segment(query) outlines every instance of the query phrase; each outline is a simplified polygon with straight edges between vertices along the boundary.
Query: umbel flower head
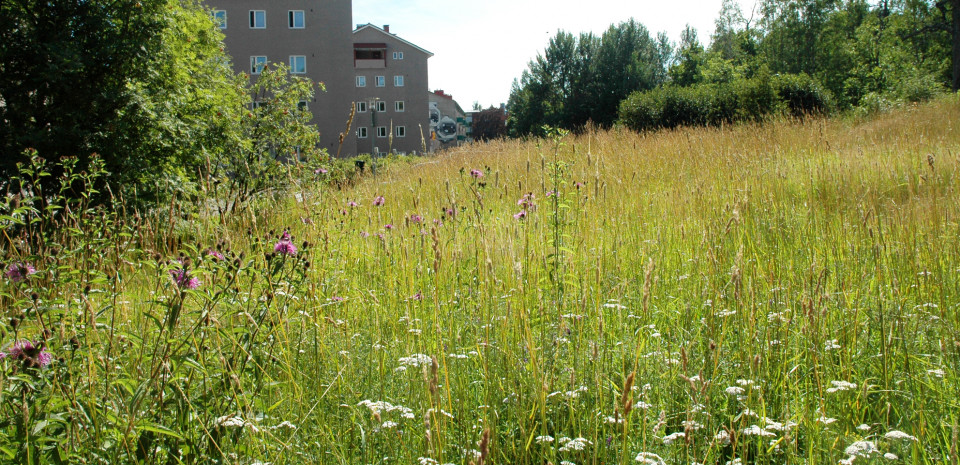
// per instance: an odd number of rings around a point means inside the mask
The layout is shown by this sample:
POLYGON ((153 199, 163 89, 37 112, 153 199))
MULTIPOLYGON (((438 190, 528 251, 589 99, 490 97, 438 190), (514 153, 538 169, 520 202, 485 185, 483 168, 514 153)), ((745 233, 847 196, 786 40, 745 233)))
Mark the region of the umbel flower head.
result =
POLYGON ((4 275, 13 282, 20 282, 26 280, 28 276, 36 273, 36 270, 34 266, 28 263, 22 262, 18 262, 9 265, 4 275))
POLYGON ((292 242, 292 238, 288 231, 284 231, 279 241, 275 244, 274 249, 275 252, 282 255, 288 255, 292 256, 297 254, 297 248, 292 242))
POLYGON ((0 359, 4 359, 8 358, 22 363, 25 368, 37 368, 46 366, 50 364, 53 358, 51 354, 46 351, 43 344, 37 344, 30 341, 16 341, 8 350, 8 352, 0 352, 0 359))

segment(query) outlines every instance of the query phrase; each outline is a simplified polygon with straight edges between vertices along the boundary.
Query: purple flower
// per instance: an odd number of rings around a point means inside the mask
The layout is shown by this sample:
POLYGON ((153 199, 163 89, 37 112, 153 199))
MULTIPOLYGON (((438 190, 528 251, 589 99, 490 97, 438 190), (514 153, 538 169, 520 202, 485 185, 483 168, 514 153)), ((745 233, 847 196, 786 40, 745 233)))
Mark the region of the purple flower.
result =
POLYGON ((514 215, 513 215, 515 219, 519 220, 523 219, 527 216, 527 212, 526 210, 522 210, 514 215))
POLYGON ((437 218, 433 220, 434 224, 438 226, 442 226, 443 225, 443 221, 440 219, 437 218))
POLYGON ((556 191, 551 190, 546 193, 546 197, 550 197, 556 195, 556 191))
POLYGON ((49 365, 52 361, 53 357, 50 353, 46 352, 44 344, 37 344, 30 341, 16 341, 10 348, 8 353, 4 354, 4 358, 10 358, 17 361, 21 361, 26 367, 41 367, 49 365))
POLYGON ((448 216, 452 218, 456 216, 456 210, 452 208, 447 208, 446 211, 447 216, 448 216))
POLYGON ((28 276, 36 273, 35 267, 28 263, 19 262, 9 265, 9 266, 5 274, 7 278, 14 282, 20 282, 26 280, 28 276))
POLYGON ((220 252, 214 249, 207 249, 206 254, 208 257, 212 257, 214 259, 218 261, 221 261, 225 259, 224 255, 220 252))
POLYGON ((360 235, 361 235, 362 238, 366 238, 369 237, 370 234, 369 233, 365 231, 361 231, 360 235))
POLYGON ((327 174, 328 172, 329 171, 323 168, 318 168, 315 170, 315 174, 327 174))
POLYGON ((374 200, 373 205, 378 207, 383 205, 385 202, 385 200, 383 196, 377 196, 374 200))
POLYGON ((423 297, 421 292, 418 291, 418 292, 410 298, 413 300, 418 301, 422 301, 423 297))
POLYGON ((413 223, 420 223, 423 221, 423 217, 419 215, 415 214, 410 216, 410 221, 413 223))
POLYGON ((330 298, 331 301, 336 302, 341 302, 345 300, 343 297, 338 296, 334 296, 330 298))
POLYGON ((574 183, 575 187, 579 190, 580 188, 585 186, 585 184, 586 183, 577 181, 577 182, 574 183))
POLYGON ((288 255, 292 256, 297 254, 297 247, 288 239, 282 239, 274 245, 274 251, 282 255, 288 255))
POLYGON ((484 176, 483 172, 479 170, 475 169, 473 169, 470 171, 470 175, 475 178, 480 178, 484 176))
POLYGON ((391 230, 395 227, 391 224, 385 224, 384 227, 387 230, 391 230))
POLYGON ((192 277, 185 268, 182 268, 169 271, 176 285, 180 288, 193 289, 197 289, 201 283, 196 277, 192 277))
POLYGON ((347 204, 347 206, 352 207, 350 208, 356 207, 359 205, 354 201, 349 201, 347 204))
POLYGON ((533 193, 527 193, 520 198, 517 203, 518 205, 525 209, 535 207, 534 201, 535 197, 533 193))

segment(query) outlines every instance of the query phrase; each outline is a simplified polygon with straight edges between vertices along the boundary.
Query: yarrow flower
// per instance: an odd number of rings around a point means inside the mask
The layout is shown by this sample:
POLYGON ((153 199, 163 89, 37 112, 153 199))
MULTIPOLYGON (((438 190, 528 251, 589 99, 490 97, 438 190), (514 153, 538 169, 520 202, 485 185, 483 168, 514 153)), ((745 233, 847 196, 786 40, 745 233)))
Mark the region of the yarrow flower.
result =
POLYGON ((36 273, 36 270, 34 266, 28 263, 22 262, 10 264, 5 274, 7 278, 14 282, 20 282, 26 280, 28 276, 36 273))
POLYGON ((291 256, 296 255, 297 251, 297 247, 292 243, 292 238, 287 230, 282 235, 279 242, 276 243, 274 247, 274 251, 282 255, 287 255, 291 256))
POLYGON ((484 176, 483 172, 479 170, 475 169, 473 169, 470 171, 470 175, 475 178, 480 178, 484 176))
POLYGON ((383 196, 378 196, 374 199, 373 204, 375 206, 382 206, 385 202, 385 200, 383 196))
POLYGON ((0 359, 4 359, 9 358, 13 360, 21 362, 26 368, 43 367, 49 365, 53 358, 51 354, 45 350, 44 344, 37 344, 30 341, 17 341, 10 347, 8 352, 0 352, 0 359))
POLYGON ((187 269, 185 267, 169 271, 176 285, 180 288, 193 289, 197 289, 201 284, 198 278, 191 276, 187 269))

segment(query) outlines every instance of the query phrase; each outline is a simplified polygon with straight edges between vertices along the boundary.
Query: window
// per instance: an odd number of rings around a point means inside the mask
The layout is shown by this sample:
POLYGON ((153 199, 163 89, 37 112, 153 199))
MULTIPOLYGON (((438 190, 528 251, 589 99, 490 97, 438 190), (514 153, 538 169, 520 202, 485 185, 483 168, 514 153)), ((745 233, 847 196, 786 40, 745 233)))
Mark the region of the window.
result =
POLYGON ((306 74, 306 56, 290 56, 290 73, 295 74, 306 74))
POLYGON ((379 112, 385 112, 386 110, 386 106, 385 101, 376 101, 376 111, 379 112))
POLYGON ((251 56, 250 60, 251 64, 250 70, 251 74, 259 74, 266 65, 267 63, 267 56, 251 56))
POLYGON ((385 85, 385 77, 383 76, 376 76, 375 79, 375 83, 376 87, 384 87, 385 85))
POLYGON ((405 137, 405 127, 403 126, 396 126, 395 129, 395 136, 398 137, 405 137))
POLYGON ((387 135, 387 128, 384 126, 379 126, 381 127, 377 127, 377 137, 382 138, 386 137, 387 135))
POLYGON ((249 14, 250 20, 250 28, 261 29, 266 28, 266 14, 265 10, 250 10, 249 14))
POLYGON ((404 85, 404 76, 400 75, 396 76, 394 76, 394 83, 395 87, 403 87, 404 85))
POLYGON ((363 113, 367 111, 367 103, 365 102, 356 102, 356 112, 361 113, 363 113))
POLYGON ((305 100, 300 100, 297 105, 297 110, 302 111, 307 111, 309 110, 308 106, 308 102, 305 100))
POLYGON ((289 28, 294 29, 303 29, 305 26, 305 18, 303 10, 289 10, 288 13, 288 24, 289 28))
POLYGON ((405 110, 405 106, 404 101, 396 101, 395 104, 395 111, 398 112, 404 112, 405 110))
POLYGON ((356 79, 356 87, 365 87, 366 85, 366 80, 365 76, 357 76, 356 79))
POLYGON ((215 10, 211 13, 215 24, 221 29, 227 29, 227 12, 224 10, 215 10))
POLYGON ((359 127, 357 131, 357 137, 363 139, 368 137, 368 136, 366 127, 359 127))
POLYGON ((396 60, 403 60, 403 52, 393 52, 393 59, 396 60))

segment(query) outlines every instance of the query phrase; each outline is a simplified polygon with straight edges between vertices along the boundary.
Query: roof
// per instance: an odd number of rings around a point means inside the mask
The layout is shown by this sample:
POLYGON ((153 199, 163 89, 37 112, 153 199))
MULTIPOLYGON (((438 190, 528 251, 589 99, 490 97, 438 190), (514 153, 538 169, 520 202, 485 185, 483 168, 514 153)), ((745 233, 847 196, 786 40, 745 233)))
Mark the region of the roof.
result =
POLYGON ((371 29, 376 31, 388 37, 398 40, 403 43, 408 45, 424 53, 429 57, 435 56, 434 54, 419 46, 401 38, 395 34, 387 32, 383 29, 372 24, 368 23, 367 24, 360 26, 352 32, 355 34, 365 29, 371 29))

